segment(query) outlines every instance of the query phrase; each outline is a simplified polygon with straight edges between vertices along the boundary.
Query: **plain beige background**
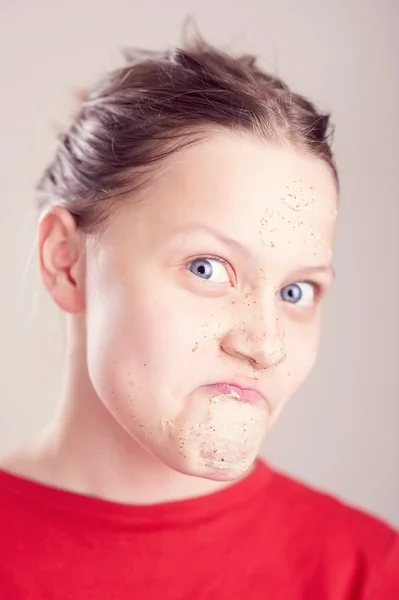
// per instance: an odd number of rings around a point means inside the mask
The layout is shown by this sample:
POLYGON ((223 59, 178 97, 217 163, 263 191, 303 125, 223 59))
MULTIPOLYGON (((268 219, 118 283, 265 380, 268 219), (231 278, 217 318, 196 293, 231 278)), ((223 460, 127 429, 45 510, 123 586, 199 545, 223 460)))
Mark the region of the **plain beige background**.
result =
POLYGON ((182 22, 188 14, 194 16, 203 34, 211 41, 238 51, 259 53, 263 67, 277 71, 298 91, 309 95, 325 110, 331 110, 336 124, 335 147, 341 178, 342 191, 339 229, 335 258, 337 281, 325 309, 325 327, 320 356, 314 375, 287 408, 265 446, 265 453, 276 466, 399 525, 399 453, 398 300, 399 142, 398 0, 171 0, 160 3, 125 0, 2 0, 0 11, 1 74, 0 115, 1 138, 0 185, 0 262, 1 284, 0 309, 2 375, 0 379, 0 452, 10 448, 44 425, 56 406, 62 363, 62 321, 44 294, 37 279, 35 253, 26 271, 25 266, 36 236, 33 186, 54 147, 55 133, 73 110, 72 92, 119 62, 119 47, 130 45, 160 48, 179 41, 182 22))

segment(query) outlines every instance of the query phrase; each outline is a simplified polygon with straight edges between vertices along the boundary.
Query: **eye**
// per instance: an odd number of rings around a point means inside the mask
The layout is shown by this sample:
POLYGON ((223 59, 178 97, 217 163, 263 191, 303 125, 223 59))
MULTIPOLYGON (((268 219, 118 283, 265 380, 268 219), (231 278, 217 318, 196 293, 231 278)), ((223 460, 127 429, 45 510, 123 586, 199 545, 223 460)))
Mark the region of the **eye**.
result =
POLYGON ((189 262, 187 266, 190 271, 199 278, 207 280, 216 283, 230 283, 230 278, 227 269, 227 263, 220 258, 206 257, 201 257, 189 262))
POLYGON ((307 282, 296 282, 288 285, 281 289, 280 294, 281 298, 286 302, 297 305, 305 307, 309 307, 314 303, 316 292, 314 284, 307 282))

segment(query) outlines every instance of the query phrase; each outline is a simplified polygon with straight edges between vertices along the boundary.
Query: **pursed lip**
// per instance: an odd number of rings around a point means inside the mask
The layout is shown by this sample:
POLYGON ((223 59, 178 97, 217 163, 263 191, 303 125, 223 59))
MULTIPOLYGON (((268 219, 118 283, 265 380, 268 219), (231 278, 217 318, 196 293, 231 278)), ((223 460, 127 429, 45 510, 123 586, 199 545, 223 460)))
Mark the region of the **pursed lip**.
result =
POLYGON ((227 382, 218 382, 205 386, 209 389, 219 395, 225 394, 226 395, 230 394, 235 396, 242 401, 254 403, 255 402, 265 402, 269 405, 268 401, 264 394, 257 389, 252 387, 244 387, 237 383, 227 382))

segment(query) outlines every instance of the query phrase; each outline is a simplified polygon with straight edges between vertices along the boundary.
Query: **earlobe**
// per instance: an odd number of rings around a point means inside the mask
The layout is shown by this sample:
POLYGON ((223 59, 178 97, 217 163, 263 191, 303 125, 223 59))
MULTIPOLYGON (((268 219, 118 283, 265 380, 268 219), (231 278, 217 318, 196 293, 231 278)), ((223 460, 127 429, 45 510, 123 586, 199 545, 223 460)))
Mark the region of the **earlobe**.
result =
POLYGON ((65 209, 58 207, 53 207, 43 215, 39 224, 38 241, 40 271, 44 285, 57 305, 67 313, 79 313, 84 311, 83 276, 82 261, 84 246, 82 233, 78 230, 73 216, 65 209))

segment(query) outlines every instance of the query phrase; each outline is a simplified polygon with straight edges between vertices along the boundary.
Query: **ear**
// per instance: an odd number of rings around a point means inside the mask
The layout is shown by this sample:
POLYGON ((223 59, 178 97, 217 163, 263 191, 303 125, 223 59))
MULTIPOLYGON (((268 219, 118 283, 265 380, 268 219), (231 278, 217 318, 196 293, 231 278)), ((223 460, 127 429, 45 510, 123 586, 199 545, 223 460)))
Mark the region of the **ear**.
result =
POLYGON ((78 229, 74 218, 66 209, 59 207, 53 207, 44 214, 39 224, 38 238, 40 271, 44 285, 57 305, 64 311, 70 313, 82 313, 85 307, 84 296, 84 275, 83 271, 84 239, 82 234, 78 229))

